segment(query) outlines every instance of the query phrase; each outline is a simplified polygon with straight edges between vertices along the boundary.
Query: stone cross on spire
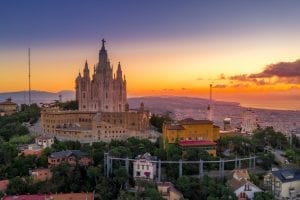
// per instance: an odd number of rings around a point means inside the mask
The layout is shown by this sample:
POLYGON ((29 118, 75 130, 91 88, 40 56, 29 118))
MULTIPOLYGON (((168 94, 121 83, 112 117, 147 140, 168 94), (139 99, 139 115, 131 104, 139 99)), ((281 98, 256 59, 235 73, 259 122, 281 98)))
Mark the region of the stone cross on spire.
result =
POLYGON ((100 41, 102 41, 102 47, 103 49, 106 41, 105 42, 104 38, 100 41))

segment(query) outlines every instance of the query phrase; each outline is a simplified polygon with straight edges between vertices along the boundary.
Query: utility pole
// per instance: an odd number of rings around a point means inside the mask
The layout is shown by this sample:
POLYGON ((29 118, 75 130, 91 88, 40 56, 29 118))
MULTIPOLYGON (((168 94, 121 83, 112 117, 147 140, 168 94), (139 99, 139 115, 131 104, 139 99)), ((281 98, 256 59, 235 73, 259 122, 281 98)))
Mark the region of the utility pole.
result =
POLYGON ((29 94, 29 107, 31 104, 31 68, 30 64, 31 66, 30 53, 30 48, 28 48, 28 64, 29 74, 28 75, 29 81, 28 85, 29 83, 29 92, 28 90, 29 94))
POLYGON ((213 118, 212 114, 213 115, 212 111, 213 113, 212 108, 212 84, 210 84, 209 99, 209 101, 207 109, 207 119, 211 121, 214 120, 211 118, 213 118))

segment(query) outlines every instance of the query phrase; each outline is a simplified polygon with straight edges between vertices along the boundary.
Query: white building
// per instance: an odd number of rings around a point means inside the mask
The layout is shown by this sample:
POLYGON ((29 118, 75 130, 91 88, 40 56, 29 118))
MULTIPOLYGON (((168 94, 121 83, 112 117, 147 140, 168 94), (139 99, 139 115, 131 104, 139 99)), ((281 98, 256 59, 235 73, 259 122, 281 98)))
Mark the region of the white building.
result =
POLYGON ((296 169, 278 169, 280 170, 276 170, 272 171, 264 177, 264 184, 267 189, 274 195, 275 199, 282 200, 286 200, 291 199, 296 200, 300 200, 300 170, 296 169))
POLYGON ((47 136, 43 135, 44 136, 39 136, 36 138, 35 139, 35 143, 39 146, 43 148, 43 149, 49 147, 49 149, 52 145, 53 143, 54 145, 54 138, 52 137, 47 136))
POLYGON ((138 178, 145 179, 149 179, 153 180, 155 178, 157 170, 156 171, 156 166, 157 166, 155 162, 152 162, 157 160, 157 157, 155 156, 151 156, 151 154, 147 153, 143 154, 145 155, 140 155, 136 157, 135 161, 133 162, 133 166, 134 174, 133 172, 134 179, 140 179, 138 178))
POLYGON ((254 130, 258 128, 258 119, 256 114, 253 110, 249 109, 246 110, 242 112, 241 127, 241 132, 244 133, 252 134, 254 130))
POLYGON ((263 191, 249 180, 250 178, 248 173, 247 170, 243 169, 241 170, 235 170, 233 176, 233 178, 227 182, 227 185, 232 189, 239 200, 250 199, 250 200, 254 199, 254 194, 257 192, 261 192, 263 191))

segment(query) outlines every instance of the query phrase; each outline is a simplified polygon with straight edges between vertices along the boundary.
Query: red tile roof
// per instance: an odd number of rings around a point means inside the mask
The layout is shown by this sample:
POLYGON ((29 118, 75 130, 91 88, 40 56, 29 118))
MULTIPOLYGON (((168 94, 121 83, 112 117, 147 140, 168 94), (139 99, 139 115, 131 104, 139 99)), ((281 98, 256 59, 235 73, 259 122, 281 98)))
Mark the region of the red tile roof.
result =
POLYGON ((4 200, 43 200, 47 199, 60 200, 94 200, 94 194, 92 193, 68 193, 66 194, 46 194, 28 195, 23 195, 7 196, 2 199, 4 200))
POLYGON ((9 184, 9 180, 1 180, 0 183, 0 191, 5 191, 7 188, 9 184))
POLYGON ((49 198, 49 195, 17 195, 13 196, 7 196, 2 199, 4 200, 45 200, 45 198, 49 198))
POLYGON ((216 145, 216 143, 212 141, 200 140, 189 140, 185 141, 180 141, 179 144, 180 146, 185 147, 189 147, 193 146, 191 147, 200 146, 212 146, 216 145))

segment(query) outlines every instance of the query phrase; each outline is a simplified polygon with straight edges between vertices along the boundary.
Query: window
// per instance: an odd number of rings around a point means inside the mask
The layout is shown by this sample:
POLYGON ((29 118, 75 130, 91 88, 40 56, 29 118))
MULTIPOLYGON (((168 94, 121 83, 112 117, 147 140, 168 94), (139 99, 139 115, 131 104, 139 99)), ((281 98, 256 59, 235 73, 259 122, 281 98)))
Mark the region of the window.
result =
POLYGON ((137 171, 136 174, 136 176, 140 176, 140 171, 137 171))

